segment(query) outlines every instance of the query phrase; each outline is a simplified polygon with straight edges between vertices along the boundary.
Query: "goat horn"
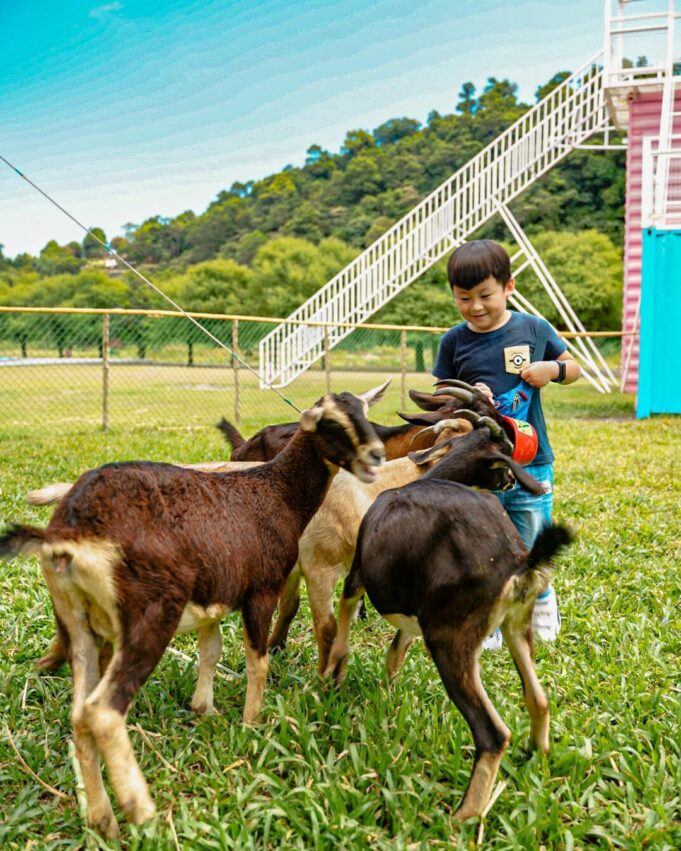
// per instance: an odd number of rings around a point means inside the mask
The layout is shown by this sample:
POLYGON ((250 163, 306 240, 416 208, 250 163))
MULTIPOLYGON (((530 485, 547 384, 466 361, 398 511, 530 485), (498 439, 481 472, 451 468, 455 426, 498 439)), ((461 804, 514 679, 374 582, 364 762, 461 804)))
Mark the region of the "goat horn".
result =
POLYGON ((476 388, 466 382, 462 381, 458 379, 441 379, 437 381, 436 380, 435 385, 444 385, 448 387, 456 387, 467 390, 470 392, 477 394, 478 392, 476 388))
POLYGON ((466 420, 476 425, 481 419, 480 415, 473 411, 466 409, 461 409, 453 412, 456 417, 462 419, 466 420))
POLYGON ((504 433, 500 425, 488 416, 481 416, 475 427, 488 427, 494 436, 498 436, 504 433))
POLYGON ((513 445, 500 425, 488 416, 482 416, 474 427, 478 428, 484 426, 488 427, 493 437, 498 438, 502 438, 502 442, 510 455, 513 455, 513 445))
POLYGON ((450 396, 458 399, 466 404, 470 404, 474 398, 474 393, 463 388, 446 387, 439 390, 434 396, 435 399, 439 396, 450 396))
POLYGON ((436 423, 431 427, 438 436, 446 427, 453 431, 460 431, 461 427, 459 422, 457 418, 452 419, 445 419, 441 420, 436 423))

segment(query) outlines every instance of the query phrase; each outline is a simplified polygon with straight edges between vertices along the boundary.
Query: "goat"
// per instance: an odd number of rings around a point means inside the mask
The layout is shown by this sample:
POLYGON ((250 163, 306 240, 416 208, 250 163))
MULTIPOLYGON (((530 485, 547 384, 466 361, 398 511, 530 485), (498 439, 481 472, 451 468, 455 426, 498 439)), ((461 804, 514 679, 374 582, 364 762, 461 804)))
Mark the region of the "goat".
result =
MULTIPOLYGON (((40 671, 45 672, 54 671, 67 661, 67 653, 66 646, 68 642, 67 637, 57 622, 57 631, 44 655, 35 661, 34 665, 40 671)), ((58 503, 69 493, 73 486, 74 482, 61 482, 48 485, 28 493, 26 499, 29 504, 40 506, 52 505, 58 503)), ((203 462, 201 463, 175 465, 188 469, 198 470, 204 472, 232 472, 253 467, 262 462, 203 462)))
POLYGON ((449 452, 451 475, 455 480, 489 489, 502 489, 517 480, 536 493, 537 482, 508 457, 513 450, 503 431, 492 421, 467 411, 459 411, 459 419, 440 421, 432 430, 442 443, 420 453, 410 453, 408 458, 389 461, 382 469, 376 482, 368 485, 360 483, 341 473, 334 481, 320 510, 310 523, 300 541, 298 563, 288 578, 280 599, 278 616, 269 643, 271 649, 282 649, 285 645, 289 628, 299 606, 301 577, 305 579, 318 649, 319 672, 323 673, 327 664, 329 651, 335 637, 337 626, 334 614, 333 598, 336 585, 350 569, 362 518, 378 495, 388 489, 403 486, 417 479, 449 452), (471 427, 462 418, 469 419, 475 427, 474 435, 465 434, 471 427), (457 437, 450 436, 453 424, 459 433, 457 437))
POLYGON ((219 620, 230 611, 242 611, 247 677, 244 723, 255 722, 261 709, 268 665, 267 638, 273 612, 286 577, 296 562, 299 536, 321 503, 337 467, 351 470, 364 481, 373 481, 385 450, 366 418, 371 391, 360 399, 348 393, 325 396, 311 409, 302 412, 299 431, 275 460, 263 466, 230 474, 204 473, 151 462, 111 464, 84 474, 58 506, 46 530, 15 525, 0 538, 0 556, 7 558, 22 553, 41 554, 42 568, 58 620, 68 636, 73 682, 72 722, 77 755, 81 763, 90 825, 109 838, 119 833, 101 775, 98 756, 103 755, 114 792, 129 821, 139 825, 154 815, 155 807, 131 747, 125 720, 133 696, 153 671, 174 633, 197 629, 204 662, 193 701, 199 700, 220 649, 219 620), (102 639, 116 647, 101 681, 98 669, 98 642, 102 639))
MULTIPOLYGON (((395 426, 387 426, 371 422, 379 438, 385 447, 387 461, 406 456, 407 452, 427 448, 433 445, 434 433, 423 431, 423 425, 431 425, 440 420, 455 417, 457 409, 461 407, 461 399, 470 398, 468 391, 461 391, 461 396, 457 398, 452 387, 440 395, 440 404, 427 410, 432 411, 425 423, 412 418, 414 415, 399 414, 409 423, 395 426)), ((232 448, 231 459, 235 461, 268 461, 274 458, 287 444, 296 430, 297 423, 287 423, 268 425, 246 440, 235 427, 223 417, 217 425, 232 448)), ((494 407, 488 404, 481 413, 491 416, 494 412, 494 407)), ((475 410, 475 406, 466 406, 475 410)))
POLYGON ((497 498, 449 480, 451 453, 419 480, 397 490, 388 490, 379 496, 361 523, 355 557, 340 600, 338 632, 325 674, 333 677, 338 685, 344 679, 350 628, 359 598, 366 592, 379 613, 398 630, 387 654, 388 680, 393 681, 413 640, 422 635, 448 694, 469 725, 475 744, 475 758, 468 786, 454 817, 461 820, 484 813, 501 759, 510 741, 510 731, 498 715, 484 689, 480 677, 479 656, 483 639, 499 626, 519 673, 531 722, 531 736, 534 746, 547 753, 549 746, 549 706, 532 664, 531 612, 536 598, 548 585, 550 570, 542 566, 573 538, 564 526, 547 527, 529 553, 497 498))
POLYGON ((503 416, 499 414, 494 404, 487 395, 481 392, 478 388, 458 379, 440 379, 436 382, 437 388, 433 394, 414 390, 409 390, 409 395, 412 401, 426 413, 408 414, 400 413, 399 416, 409 423, 415 425, 432 425, 441 418, 441 411, 449 406, 461 407, 461 405, 479 415, 488 417, 494 421, 505 431, 509 438, 513 440, 513 431, 503 416))
MULTIPOLYGON (((298 561, 288 577, 279 601, 277 619, 269 640, 270 649, 279 650, 285 647, 291 623, 299 609, 301 580, 305 578, 318 652, 318 669, 323 674, 337 629, 333 599, 336 585, 349 571, 362 518, 378 494, 390 488, 402 486, 418 478, 454 448, 456 452, 450 461, 450 476, 456 480, 491 489, 502 489, 517 479, 532 491, 536 485, 535 480, 527 476, 521 467, 508 459, 513 449, 502 430, 488 418, 481 418, 473 412, 462 410, 458 419, 442 420, 426 430, 431 436, 424 442, 437 441, 431 451, 411 452, 407 458, 394 459, 382 467, 375 483, 365 484, 341 470, 336 476, 320 508, 306 528, 299 542, 298 561), (474 438, 464 436, 474 427, 478 430, 474 438), (460 445, 456 437, 464 437, 460 445)), ((53 643, 48 654, 41 660, 41 667, 59 664, 65 659, 58 643, 53 643)), ((199 470, 209 466, 225 469, 247 466, 244 462, 192 465, 199 470)), ((30 494, 33 504, 41 499, 44 492, 53 493, 54 486, 30 494)), ((210 699, 203 700, 204 712, 214 712, 211 690, 210 699)))

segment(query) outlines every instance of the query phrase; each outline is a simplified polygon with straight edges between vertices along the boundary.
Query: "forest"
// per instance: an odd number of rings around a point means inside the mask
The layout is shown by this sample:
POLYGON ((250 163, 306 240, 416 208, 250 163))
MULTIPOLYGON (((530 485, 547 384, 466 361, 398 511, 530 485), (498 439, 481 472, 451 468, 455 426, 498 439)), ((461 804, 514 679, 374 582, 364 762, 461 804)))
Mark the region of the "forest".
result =
MULTIPOLYGON (((94 225, 91 230, 188 310, 285 317, 360 252, 532 106, 519 100, 517 84, 491 76, 479 93, 471 82, 464 83, 450 114, 430 113, 424 125, 409 117, 394 117, 372 130, 348 130, 337 154, 310 144, 302 166, 290 165, 262 179, 237 182, 219 192, 206 210, 198 214, 188 210, 175 217, 153 216, 140 224, 126 223, 122 235, 110 236, 94 225)), ((588 329, 614 330, 620 325, 625 151, 576 150, 512 203, 512 210, 588 329)), ((88 234, 83 241, 60 245, 51 239, 36 257, 25 253, 9 259, 0 251, 0 305, 148 308, 168 305, 124 267, 105 267, 106 250, 88 234)), ((448 325, 456 318, 442 261, 373 317, 373 321, 406 324, 448 325)), ((518 286, 557 326, 561 324, 531 273, 524 272, 518 286)), ((475 237, 509 238, 500 220, 491 221, 475 237)), ((537 101, 570 75, 562 70, 535 91, 537 101)))

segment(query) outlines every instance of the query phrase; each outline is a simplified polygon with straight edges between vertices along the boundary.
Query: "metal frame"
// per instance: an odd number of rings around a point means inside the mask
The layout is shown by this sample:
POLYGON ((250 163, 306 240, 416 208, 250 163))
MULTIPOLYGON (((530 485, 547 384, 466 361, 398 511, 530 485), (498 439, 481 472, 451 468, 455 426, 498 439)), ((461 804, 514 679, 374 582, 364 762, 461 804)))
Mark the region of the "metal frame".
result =
MULTIPOLYGON (((575 148, 596 133, 606 131, 610 125, 605 104, 599 53, 561 84, 406 215, 290 316, 291 320, 357 324, 368 318, 497 212, 497 203, 507 204, 575 148)), ((260 372, 266 380, 277 386, 286 386, 322 356, 324 349, 324 334, 318 330, 284 322, 260 342, 260 372)), ((351 331, 339 327, 329 334, 329 345, 333 347, 351 331)))

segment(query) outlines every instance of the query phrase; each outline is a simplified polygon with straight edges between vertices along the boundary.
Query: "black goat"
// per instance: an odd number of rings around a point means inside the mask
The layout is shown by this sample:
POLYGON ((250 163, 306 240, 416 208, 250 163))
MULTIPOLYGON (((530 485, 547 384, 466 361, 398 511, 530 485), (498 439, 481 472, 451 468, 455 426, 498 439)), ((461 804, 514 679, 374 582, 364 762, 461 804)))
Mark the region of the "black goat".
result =
POLYGON ((550 570, 541 566, 572 539, 571 533, 561 525, 545 528, 529 553, 524 547, 518 533, 496 497, 445 479, 453 474, 451 453, 417 482, 380 494, 361 524, 355 557, 341 598, 338 635, 331 650, 326 675, 333 674, 338 684, 344 679, 350 627, 359 598, 365 591, 380 614, 398 629, 387 656, 388 675, 392 681, 401 666, 408 648, 417 636, 422 635, 448 693, 468 723, 475 743, 475 760, 468 787, 455 816, 461 820, 481 814, 488 801, 501 759, 510 741, 510 732, 489 700, 480 679, 479 656, 483 639, 499 626, 519 672, 530 717, 532 744, 546 752, 549 748, 549 706, 532 664, 531 614, 536 597, 547 587, 550 570))

